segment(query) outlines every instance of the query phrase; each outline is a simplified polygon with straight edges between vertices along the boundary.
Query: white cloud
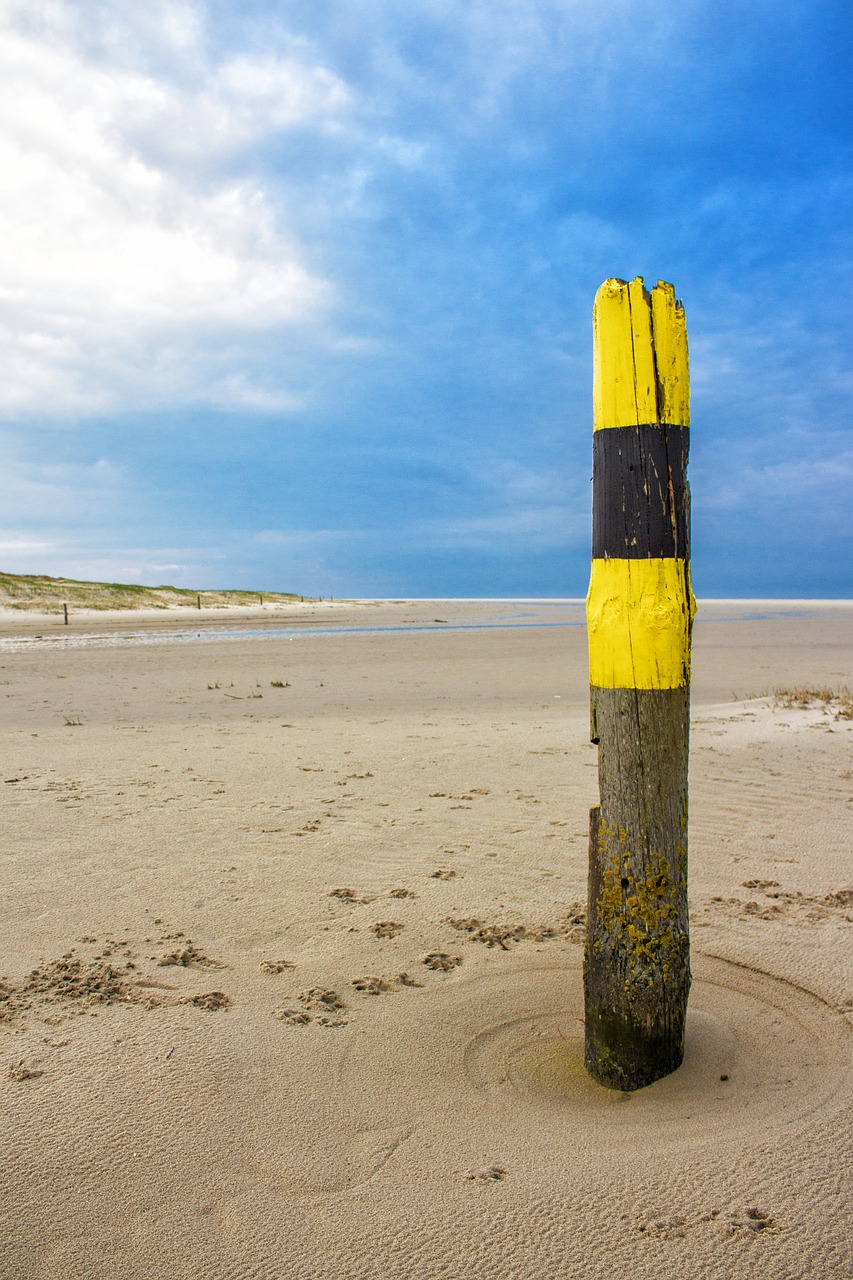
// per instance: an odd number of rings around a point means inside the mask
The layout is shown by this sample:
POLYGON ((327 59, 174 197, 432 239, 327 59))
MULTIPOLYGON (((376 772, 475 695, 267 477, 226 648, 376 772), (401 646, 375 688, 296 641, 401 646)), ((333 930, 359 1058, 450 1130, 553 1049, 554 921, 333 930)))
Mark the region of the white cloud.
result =
POLYGON ((302 407, 304 402, 300 397, 288 391, 279 389, 268 389, 254 385, 241 373, 235 373, 227 378, 217 387, 212 388, 211 399, 218 407, 228 411, 248 411, 263 414, 279 414, 292 412, 302 407))
MULTIPOLYGON (((4 555, 4 564, 8 558, 21 555, 27 557, 27 563, 34 554, 49 553, 55 550, 55 544, 48 540, 20 535, 12 535, 4 536, 0 533, 0 555, 4 555)), ((6 570, 10 572, 15 570, 6 570)))
MULTIPOLYGON (((208 62, 198 17, 190 7, 156 6, 145 33, 155 46, 144 67, 128 67, 118 31, 96 52, 86 46, 74 24, 75 5, 58 1, 42 8, 37 32, 31 11, 9 9, 0 21, 0 168, 5 180, 0 215, 0 336, 6 373, 0 385, 0 411, 7 416, 32 412, 56 415, 102 412, 120 403, 205 402, 210 384, 223 384, 225 348, 259 330, 316 324, 333 297, 330 285, 307 266, 259 178, 235 168, 242 148, 296 125, 330 128, 348 103, 346 87, 325 68, 269 55, 208 62), (156 372, 167 367, 170 374, 159 382, 156 372)), ((270 411, 262 395, 255 407, 270 411)))

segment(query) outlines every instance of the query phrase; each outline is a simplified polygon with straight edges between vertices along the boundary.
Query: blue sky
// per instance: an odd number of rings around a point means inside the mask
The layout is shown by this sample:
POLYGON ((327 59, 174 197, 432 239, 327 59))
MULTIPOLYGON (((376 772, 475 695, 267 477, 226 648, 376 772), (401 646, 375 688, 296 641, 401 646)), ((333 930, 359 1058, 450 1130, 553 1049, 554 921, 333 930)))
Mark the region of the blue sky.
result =
POLYGON ((1 568, 104 579, 338 595, 584 595, 590 555, 591 309, 596 287, 609 276, 672 280, 688 314, 692 389, 693 572, 699 596, 851 596, 853 469, 853 163, 853 16, 847 0, 302 0, 298 3, 224 0, 4 0, 0 9, 0 173, 0 330, 1 568))

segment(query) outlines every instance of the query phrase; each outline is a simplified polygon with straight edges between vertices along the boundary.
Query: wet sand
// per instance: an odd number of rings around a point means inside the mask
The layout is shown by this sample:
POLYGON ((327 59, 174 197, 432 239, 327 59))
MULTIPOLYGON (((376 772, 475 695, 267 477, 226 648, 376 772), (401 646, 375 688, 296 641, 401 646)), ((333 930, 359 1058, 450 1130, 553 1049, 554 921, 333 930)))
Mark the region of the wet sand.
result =
POLYGON ((492 1277, 503 1280, 801 1277, 850 1280, 853 1264, 850 1212, 853 986, 853 721, 836 717, 838 706, 780 707, 773 689, 853 685, 853 604, 703 602, 695 630, 691 779, 690 878, 694 981, 685 1065, 670 1078, 630 1096, 599 1089, 582 1072, 581 972, 588 808, 597 801, 596 750, 590 744, 582 603, 421 601, 324 604, 193 617, 0 618, 4 919, 0 998, 1 1277, 46 1280, 315 1280, 492 1277))

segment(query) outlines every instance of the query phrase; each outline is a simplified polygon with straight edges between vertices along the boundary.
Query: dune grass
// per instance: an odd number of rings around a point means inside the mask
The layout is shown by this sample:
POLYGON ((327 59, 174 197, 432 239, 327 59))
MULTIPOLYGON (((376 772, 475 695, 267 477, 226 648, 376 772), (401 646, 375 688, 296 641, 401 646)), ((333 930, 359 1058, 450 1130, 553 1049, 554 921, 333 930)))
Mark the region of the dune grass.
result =
POLYGON ((836 719, 853 719, 853 692, 845 686, 837 690, 829 688, 804 687, 778 688, 773 691, 774 704, 785 709, 806 709, 819 707, 834 713, 836 719))
POLYGON ((136 584, 94 582, 46 575, 23 575, 0 572, 0 606, 25 611, 61 614, 66 603, 70 609, 111 610, 141 609, 198 608, 199 597, 204 608, 234 605, 248 607, 264 604, 291 603, 303 597, 292 593, 251 592, 238 590, 204 590, 180 588, 167 585, 153 587, 136 584))

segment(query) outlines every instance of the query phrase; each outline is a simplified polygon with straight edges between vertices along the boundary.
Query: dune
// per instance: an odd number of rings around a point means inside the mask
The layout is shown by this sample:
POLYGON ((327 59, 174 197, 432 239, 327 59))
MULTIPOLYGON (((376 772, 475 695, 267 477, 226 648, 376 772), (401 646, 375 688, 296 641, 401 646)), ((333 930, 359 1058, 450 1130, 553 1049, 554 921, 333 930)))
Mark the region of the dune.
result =
POLYGON ((597 801, 596 749, 589 744, 586 639, 581 602, 399 602, 303 606, 176 621, 174 616, 0 617, 4 929, 0 989, 0 1161, 3 1177, 0 1277, 46 1280, 462 1280, 612 1280, 852 1277, 853 877, 851 862, 853 603, 702 601, 695 628, 691 761, 690 891, 693 978, 685 1062, 671 1077, 630 1095, 599 1088, 582 1069, 582 959, 588 808, 597 801))

